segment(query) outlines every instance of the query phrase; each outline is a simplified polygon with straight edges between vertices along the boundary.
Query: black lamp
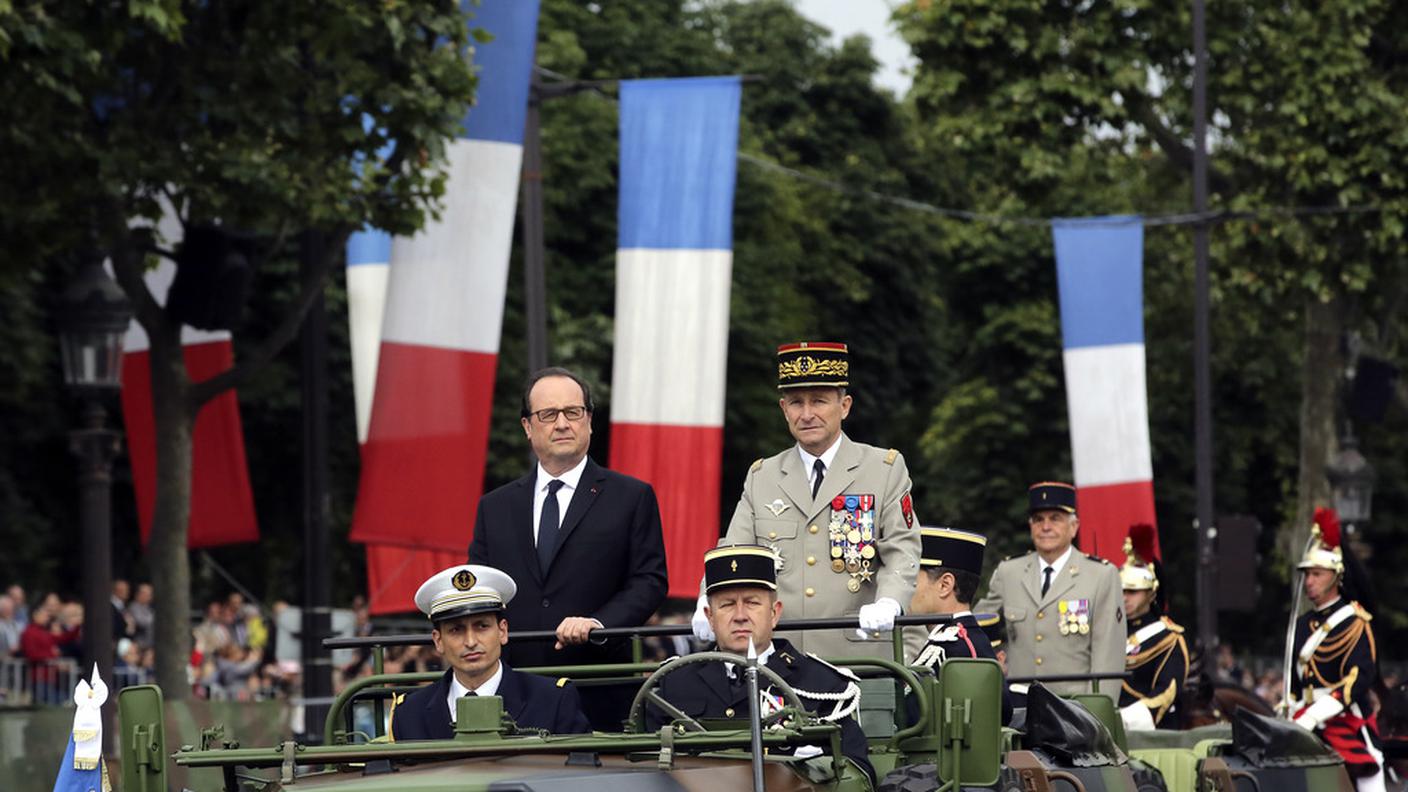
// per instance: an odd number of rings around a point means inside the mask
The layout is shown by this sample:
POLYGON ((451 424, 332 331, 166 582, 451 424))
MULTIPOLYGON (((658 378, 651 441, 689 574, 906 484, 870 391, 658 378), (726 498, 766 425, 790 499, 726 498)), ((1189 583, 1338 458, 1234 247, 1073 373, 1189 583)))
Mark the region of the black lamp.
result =
POLYGON ((1340 448, 1327 465, 1326 474, 1331 486, 1335 508, 1342 522, 1349 526, 1366 523, 1370 520, 1375 473, 1374 468, 1359 451, 1357 440, 1350 427, 1346 426, 1344 435, 1340 441, 1340 448))
POLYGON ((98 259, 93 258, 83 265, 77 277, 64 292, 59 301, 59 321, 63 369, 66 384, 82 397, 98 396, 103 391, 115 391, 121 387, 121 360, 124 337, 132 317, 131 302, 107 273, 98 259))

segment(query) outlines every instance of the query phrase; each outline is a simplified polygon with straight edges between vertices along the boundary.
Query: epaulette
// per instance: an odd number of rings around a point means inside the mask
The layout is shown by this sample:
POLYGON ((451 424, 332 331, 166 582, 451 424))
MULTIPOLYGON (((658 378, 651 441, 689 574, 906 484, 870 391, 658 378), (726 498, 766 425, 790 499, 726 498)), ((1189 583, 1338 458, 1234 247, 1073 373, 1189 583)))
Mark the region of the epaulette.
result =
POLYGON ((560 688, 564 687, 570 680, 566 677, 559 677, 556 681, 556 686, 560 688))
POLYGON ((839 674, 854 681, 858 682, 859 678, 851 670, 835 666, 815 654, 808 652, 807 656, 839 674))
POLYGON ((890 448, 884 460, 885 464, 890 465, 894 464, 899 454, 898 449, 890 448))
POLYGON ((1372 620, 1373 616, 1356 601, 1352 603, 1354 609, 1355 615, 1361 619, 1367 622, 1372 620))
POLYGON ((1170 631, 1179 634, 1185 633, 1185 628, 1175 622, 1167 616, 1163 616, 1162 620, 1170 631))
POLYGON ((762 466, 765 458, 759 458, 754 461, 750 467, 750 473, 756 473, 762 466))

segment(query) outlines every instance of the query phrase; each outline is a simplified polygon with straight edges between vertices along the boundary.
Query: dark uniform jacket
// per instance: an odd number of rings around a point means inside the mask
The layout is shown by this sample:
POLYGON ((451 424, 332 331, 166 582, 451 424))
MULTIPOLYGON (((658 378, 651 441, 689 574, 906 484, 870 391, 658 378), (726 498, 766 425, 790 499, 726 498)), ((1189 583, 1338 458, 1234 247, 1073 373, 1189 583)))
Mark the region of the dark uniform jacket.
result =
MULTIPOLYGON (((986 633, 971 612, 957 617, 954 622, 938 625, 928 633, 924 647, 912 661, 910 665, 928 667, 937 675, 944 661, 954 658, 981 658, 997 660, 995 652, 986 633)), ((1003 682, 1002 724, 1007 726, 1011 722, 1013 706, 1007 684, 1003 682)), ((910 701, 911 723, 916 712, 916 706, 910 701)))
POLYGON ((1181 713, 1178 706, 1188 671, 1189 657, 1183 628, 1167 617, 1148 612, 1136 618, 1127 619, 1128 635, 1126 654, 1127 669, 1131 676, 1123 681, 1119 701, 1120 708, 1142 701, 1148 708, 1157 729, 1181 729, 1181 713))
MULTIPOLYGON (((663 678, 659 694, 694 719, 748 718, 747 686, 740 673, 735 681, 730 679, 725 663, 690 664, 663 678)), ((785 639, 773 638, 774 652, 766 659, 766 667, 779 675, 796 691, 803 704, 823 718, 852 704, 850 698, 840 701, 815 696, 841 694, 851 689, 857 699, 860 691, 851 687, 855 682, 854 676, 810 655, 799 652, 785 639)), ((875 771, 869 760, 866 740, 853 711, 840 720, 843 754, 875 781, 875 771)), ((670 720, 653 707, 647 707, 647 724, 652 729, 658 729, 670 720)), ((771 685, 759 675, 760 693, 771 698, 771 685)))
MULTIPOLYGON (((522 728, 544 729, 557 734, 587 733, 592 730, 582 710, 577 692, 569 683, 558 684, 546 678, 517 672, 504 663, 502 676, 496 695, 502 698, 505 712, 522 728)), ((447 670, 439 680, 408 695, 393 709, 391 727, 393 741, 453 738, 454 730, 446 698, 450 688, 452 670, 447 670)))
POLYGON ((1369 719, 1372 713, 1370 691, 1377 679, 1376 643, 1370 623, 1371 615, 1355 602, 1341 598, 1323 608, 1312 610, 1297 618, 1292 661, 1294 670, 1291 687, 1294 715, 1325 697, 1333 697, 1343 708, 1339 714, 1323 722, 1316 731, 1344 758, 1351 776, 1358 778, 1378 771, 1378 763, 1366 748, 1370 741, 1377 742, 1377 729, 1369 719), (1307 649, 1307 642, 1315 642, 1314 648, 1307 649))
MULTIPOLYGON (((510 575, 518 587, 516 596, 507 604, 505 616, 513 630, 553 630, 568 616, 595 618, 605 627, 643 626, 664 601, 667 587, 666 563, 658 502, 650 484, 600 467, 589 458, 560 525, 556 548, 546 573, 540 568, 533 532, 533 508, 537 466, 528 475, 486 494, 479 502, 473 537, 468 553, 470 563, 490 565, 510 575)), ((514 642, 504 648, 504 659, 520 667, 631 661, 630 645, 616 640, 603 646, 591 643, 554 650, 552 641, 514 642)))

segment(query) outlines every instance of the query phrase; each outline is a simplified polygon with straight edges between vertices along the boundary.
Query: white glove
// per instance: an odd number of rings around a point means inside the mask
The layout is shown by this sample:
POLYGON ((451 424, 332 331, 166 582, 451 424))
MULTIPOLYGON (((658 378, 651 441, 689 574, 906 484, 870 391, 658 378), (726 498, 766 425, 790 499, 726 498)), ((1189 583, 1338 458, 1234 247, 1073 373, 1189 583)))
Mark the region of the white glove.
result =
POLYGON ((705 608, 707 604, 707 595, 701 595, 698 599, 696 610, 692 618, 692 628, 695 638, 702 642, 709 643, 715 641, 715 636, 708 618, 705 613, 705 608))
POLYGON ((1146 730, 1151 731, 1155 729, 1152 713, 1143 701, 1136 701, 1120 709, 1120 713, 1126 732, 1146 730))
POLYGON ((902 612, 899 604, 893 599, 886 597, 881 597, 873 603, 861 607, 858 614, 860 627, 857 631, 858 636, 863 639, 869 637, 866 633, 872 633, 892 630, 894 626, 894 620, 902 612))
POLYGON ((1295 724, 1309 731, 1313 731, 1326 721, 1344 711, 1345 705, 1336 698, 1327 695, 1319 699, 1293 720, 1295 724))

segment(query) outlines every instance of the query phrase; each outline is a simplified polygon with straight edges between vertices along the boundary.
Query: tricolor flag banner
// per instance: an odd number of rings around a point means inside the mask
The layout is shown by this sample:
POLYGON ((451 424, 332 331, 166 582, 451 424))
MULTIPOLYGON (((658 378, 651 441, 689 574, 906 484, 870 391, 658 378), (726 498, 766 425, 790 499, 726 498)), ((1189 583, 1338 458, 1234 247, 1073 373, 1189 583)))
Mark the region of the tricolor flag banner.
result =
POLYGON ((368 435, 385 305, 392 241, 389 233, 369 228, 351 235, 347 244, 347 267, 346 271, 350 345, 357 435, 359 444, 365 443, 368 435))
MULTIPOLYGON (((489 32, 494 40, 477 46, 473 58, 479 70, 478 99, 466 118, 463 136, 448 147, 449 175, 441 216, 414 237, 393 240, 376 381, 351 538, 355 541, 453 553, 455 562, 463 560, 482 484, 522 153, 522 140, 538 13, 537 0, 483 0, 469 24, 489 32)), ((373 612, 411 611, 413 593, 426 576, 407 576, 407 560, 369 552, 369 581, 377 594, 373 612), (386 561, 396 568, 377 567, 386 561)))
POLYGON ((664 80, 625 81, 620 84, 620 194, 609 468, 651 482, 659 498, 672 596, 694 598, 703 572, 703 555, 718 539, 726 360, 732 259, 732 221, 741 85, 737 76, 664 80))
POLYGON ((1054 220, 1053 233, 1057 266, 1067 399, 1082 551, 1119 563, 1124 562, 1122 547, 1131 525, 1145 523, 1156 526, 1148 418, 1142 295, 1143 222, 1137 215, 1054 220))
MULTIPOLYGON (((197 548, 252 541, 259 539, 236 392, 228 389, 202 406, 195 420, 192 435, 192 473, 188 547, 197 548)), ((152 397, 150 346, 148 335, 134 317, 124 339, 121 399, 143 544, 150 538, 155 501, 156 481, 156 436, 152 397)), ((221 373, 233 365, 233 348, 229 331, 203 331, 183 325, 181 338, 188 377, 196 383, 221 373)), ((155 300, 164 305, 176 273, 176 263, 164 258, 157 267, 146 274, 145 281, 155 300)), ((175 246, 183 238, 180 222, 169 209, 158 225, 158 234, 168 246, 175 246)))

